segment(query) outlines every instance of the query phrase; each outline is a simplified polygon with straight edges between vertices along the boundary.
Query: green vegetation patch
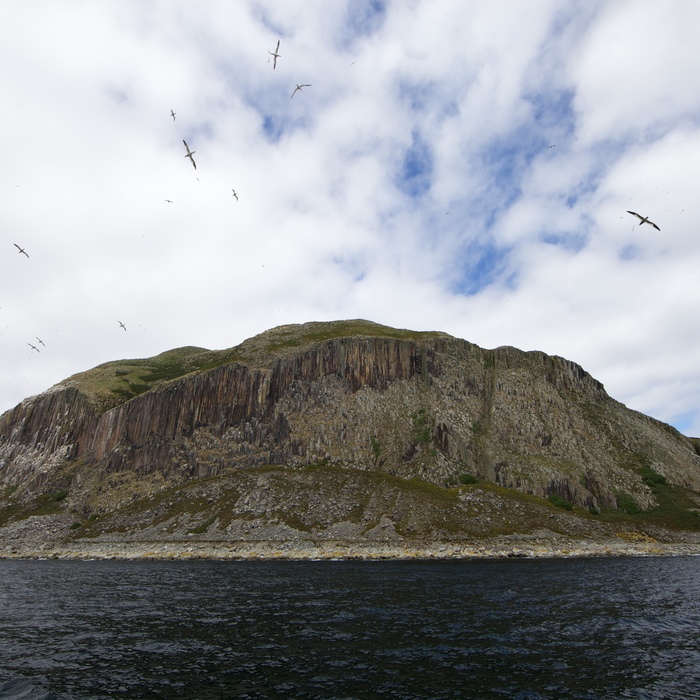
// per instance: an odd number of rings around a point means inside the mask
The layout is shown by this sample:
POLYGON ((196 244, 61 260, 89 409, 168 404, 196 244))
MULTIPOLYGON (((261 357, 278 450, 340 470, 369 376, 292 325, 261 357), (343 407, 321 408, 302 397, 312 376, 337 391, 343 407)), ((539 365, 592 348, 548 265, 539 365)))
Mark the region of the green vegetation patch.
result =
POLYGON ((22 520, 32 516, 37 516, 50 515, 62 512, 61 502, 65 499, 68 494, 68 490, 62 490, 44 493, 28 502, 23 502, 12 500, 12 495, 15 491, 17 487, 10 487, 5 490, 4 496, 7 500, 0 508, 0 527, 12 521, 22 520))
POLYGON ((692 437, 694 438, 689 438, 690 441, 695 451, 699 456, 700 454, 700 438, 692 437))
POLYGON ((548 496, 548 500, 557 507, 570 511, 572 511, 574 507, 572 503, 558 495, 554 494, 548 496))
POLYGON ((202 523, 198 526, 188 531, 191 534, 204 534, 213 523, 218 519, 214 516, 209 518, 202 523))
POLYGON ((650 525, 666 528, 673 530, 700 531, 700 512, 698 494, 686 488, 668 483, 666 478, 646 465, 636 470, 653 494, 658 504, 656 507, 642 511, 632 496, 623 492, 615 492, 618 505, 618 510, 603 509, 599 516, 602 520, 631 523, 639 526, 650 525))
POLYGON ((161 384, 181 377, 191 373, 215 368, 231 360, 232 351, 210 351, 194 347, 186 347, 165 352, 152 358, 144 359, 121 360, 106 363, 66 380, 97 401, 101 410, 108 410, 161 384))
POLYGON ((617 503, 617 509, 629 515, 635 515, 639 513, 640 509, 633 496, 625 492, 618 491, 614 493, 617 503))
POLYGON ((648 468, 643 468, 638 471, 654 495, 659 505, 655 508, 651 509, 644 514, 646 519, 657 524, 667 527, 690 530, 700 530, 700 513, 698 513, 698 504, 691 491, 682 487, 669 484, 663 475, 659 474, 648 468))
POLYGON ((421 407, 411 416, 412 426, 412 440, 414 444, 428 444, 431 440, 431 434, 435 424, 435 419, 427 413, 426 409, 421 407))
POLYGON ((189 346, 168 351, 151 358, 143 359, 120 360, 106 363, 85 372, 70 377, 66 382, 71 384, 93 399, 101 412, 107 411, 164 383, 178 379, 189 374, 211 370, 229 363, 238 362, 253 364, 263 361, 267 363, 275 353, 286 348, 301 347, 337 338, 363 336, 419 341, 424 338, 447 337, 445 333, 402 330, 362 320, 313 323, 296 326, 287 326, 272 330, 248 340, 233 348, 215 351, 189 346))
POLYGON ((650 487, 653 492, 655 487, 656 487, 668 484, 666 478, 646 465, 638 470, 645 484, 650 487))
POLYGON ((417 340, 445 335, 434 331, 425 332, 397 329, 368 321, 362 320, 345 320, 333 322, 314 323, 277 329, 268 332, 269 341, 265 345, 265 351, 272 352, 278 349, 292 347, 299 347, 303 345, 316 343, 343 337, 363 336, 387 338, 401 340, 417 340))

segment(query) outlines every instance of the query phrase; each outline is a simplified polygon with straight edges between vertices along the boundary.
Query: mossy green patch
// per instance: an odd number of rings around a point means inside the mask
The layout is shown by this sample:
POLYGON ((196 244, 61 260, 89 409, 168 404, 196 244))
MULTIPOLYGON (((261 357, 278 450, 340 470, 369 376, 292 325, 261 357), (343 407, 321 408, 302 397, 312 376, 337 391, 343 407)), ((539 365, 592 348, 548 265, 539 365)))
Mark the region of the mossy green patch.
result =
POLYGON ((366 321, 356 320, 286 326, 271 330, 248 340, 233 348, 215 351, 189 346, 168 351, 151 358, 112 361, 71 377, 63 382, 76 387, 91 398, 100 412, 106 411, 167 382, 176 380, 187 375, 215 369, 226 364, 237 362, 253 366, 269 364, 277 353, 289 348, 298 348, 341 337, 376 337, 419 341, 425 338, 448 336, 438 332, 422 332, 396 329, 366 321))
POLYGON ((548 497, 548 499, 551 503, 557 507, 565 509, 570 511, 574 508, 572 503, 565 499, 555 494, 553 494, 548 497))
POLYGON ((13 495, 17 487, 12 487, 5 490, 6 495, 4 504, 0 505, 0 527, 10 522, 25 519, 32 516, 39 516, 56 514, 62 512, 61 502, 64 500, 68 493, 65 489, 54 492, 48 492, 40 495, 27 502, 12 499, 12 493, 13 495))
POLYGON ((270 339, 264 348, 270 353, 279 348, 294 347, 316 343, 343 337, 382 337, 401 340, 419 340, 429 337, 439 336, 444 334, 430 331, 426 332, 398 329, 363 320, 345 320, 313 324, 305 324, 301 326, 291 326, 274 329, 265 334, 270 339))
POLYGON ((411 417, 412 425, 412 441, 416 444, 428 444, 431 440, 432 431, 435 425, 435 420, 427 411, 424 407, 420 407, 411 417))
POLYGON ((214 516, 209 518, 202 523, 198 526, 189 530, 189 534, 201 534, 205 533, 212 524, 218 519, 214 516))
POLYGON ((633 524, 639 527, 649 525, 667 528, 673 530, 700 531, 700 500, 695 492, 681 486, 669 484, 663 476, 649 469, 642 468, 638 471, 653 493, 658 505, 645 511, 640 510, 633 498, 627 494, 617 492, 618 510, 604 508, 597 517, 604 521, 633 524))

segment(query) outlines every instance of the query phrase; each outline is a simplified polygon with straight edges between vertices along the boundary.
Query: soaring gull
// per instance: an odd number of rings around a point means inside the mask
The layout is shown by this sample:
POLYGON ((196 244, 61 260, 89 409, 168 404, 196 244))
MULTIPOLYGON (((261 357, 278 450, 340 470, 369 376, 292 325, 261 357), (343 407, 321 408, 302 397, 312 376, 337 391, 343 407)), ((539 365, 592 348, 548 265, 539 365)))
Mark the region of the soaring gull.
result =
POLYGON ((297 84, 295 89, 290 97, 290 99, 295 95, 297 91, 301 91, 303 87, 309 87, 312 85, 306 84, 300 84, 302 85, 297 84))
POLYGON ((15 243, 13 244, 18 250, 19 254, 24 254, 28 259, 29 257, 29 256, 24 249, 19 246, 19 245, 15 243))
POLYGON ((282 56, 276 52, 278 52, 280 44, 280 40, 278 40, 276 48, 274 52, 270 52, 268 49, 268 53, 273 56, 273 71, 276 67, 276 64, 277 58, 282 56))
POLYGON ((38 352, 40 352, 38 348, 30 343, 27 343, 31 348, 38 352))
POLYGON ((175 121, 175 117, 176 113, 171 109, 171 115, 173 119, 173 121, 175 121))
POLYGON ((237 202, 238 200, 238 196, 235 190, 236 189, 232 189, 232 196, 236 198, 237 202))
POLYGON ((655 223, 650 221, 648 217, 644 217, 637 213, 629 210, 626 211, 640 220, 640 226, 645 223, 646 223, 652 226, 656 229, 660 231, 660 229, 655 223))
POLYGON ((196 169, 196 164, 193 158, 193 154, 197 152, 193 151, 190 151, 189 147, 184 139, 183 138, 183 142, 186 148, 187 152, 187 154, 183 157, 188 157, 191 161, 195 169, 196 169))
POLYGON ((127 330, 125 325, 120 321, 119 320, 119 324, 125 331, 127 330))

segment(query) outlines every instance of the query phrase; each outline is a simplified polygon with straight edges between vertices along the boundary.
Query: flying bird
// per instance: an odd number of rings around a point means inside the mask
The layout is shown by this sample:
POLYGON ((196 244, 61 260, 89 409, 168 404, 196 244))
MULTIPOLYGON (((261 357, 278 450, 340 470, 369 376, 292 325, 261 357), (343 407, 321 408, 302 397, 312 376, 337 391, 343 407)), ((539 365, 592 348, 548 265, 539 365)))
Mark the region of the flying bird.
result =
POLYGON ((119 324, 125 331, 127 330, 125 325, 120 321, 119 320, 119 324))
POLYGON ((31 348, 38 352, 40 352, 38 348, 30 343, 27 343, 31 348))
POLYGON ((303 84, 301 85, 297 84, 295 89, 290 97, 290 99, 295 95, 297 91, 301 91, 303 87, 308 87, 312 86, 308 84, 303 84))
POLYGON ((193 158, 193 154, 197 152, 193 151, 190 151, 189 147, 184 139, 183 138, 183 142, 186 148, 187 152, 187 154, 183 157, 188 157, 191 161, 195 169, 196 169, 196 164, 193 158))
POLYGON ((168 199, 163 200, 166 201, 168 203, 173 203, 173 201, 168 199))
POLYGON ((15 243, 13 244, 18 250, 19 254, 24 254, 28 259, 29 257, 25 250, 15 243))
POLYGON ((276 64, 277 58, 282 56, 276 52, 278 52, 280 44, 280 40, 278 40, 276 48, 274 52, 270 52, 268 49, 268 53, 273 56, 273 71, 276 67, 276 64))
POLYGON ((548 148, 549 149, 556 147, 556 144, 551 144, 553 145, 549 145, 548 148))
POLYGON ((36 338, 40 344, 44 346, 45 348, 45 343, 38 337, 36 337, 36 338))
POLYGON ((235 190, 236 189, 232 189, 232 196, 235 197, 238 202, 238 196, 235 190))
POLYGON ((173 121, 175 121, 175 117, 176 113, 172 110, 171 111, 171 115, 173 119, 173 121))
POLYGON ((640 220, 640 226, 645 223, 646 223, 652 226, 656 229, 660 231, 660 229, 655 223, 650 221, 648 217, 644 217, 637 213, 629 210, 626 211, 640 220))

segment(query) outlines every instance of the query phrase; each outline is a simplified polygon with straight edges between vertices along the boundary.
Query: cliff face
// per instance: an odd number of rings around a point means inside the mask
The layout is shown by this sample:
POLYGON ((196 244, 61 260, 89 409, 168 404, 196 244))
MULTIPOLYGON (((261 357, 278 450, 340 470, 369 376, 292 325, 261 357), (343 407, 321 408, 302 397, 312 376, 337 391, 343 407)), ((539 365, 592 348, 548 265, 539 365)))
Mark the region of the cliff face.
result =
POLYGON ((661 476, 669 483, 700 493, 700 459, 691 442, 669 426, 632 411, 610 398, 601 384, 574 363, 561 358, 509 348, 486 350, 444 334, 403 332, 364 322, 282 326, 215 357, 200 353, 176 371, 167 364, 175 378, 148 383, 155 370, 145 370, 132 399, 119 402, 119 380, 127 371, 115 363, 100 367, 100 399, 92 373, 78 375, 0 416, 0 481, 17 499, 60 489, 70 494, 67 502, 86 512, 105 512, 139 497, 198 478, 217 476, 274 464, 287 469, 316 465, 419 479, 441 487, 456 486, 465 475, 539 497, 557 496, 585 508, 615 508, 622 497, 630 497, 642 510, 656 506, 656 498, 639 470, 661 476))

